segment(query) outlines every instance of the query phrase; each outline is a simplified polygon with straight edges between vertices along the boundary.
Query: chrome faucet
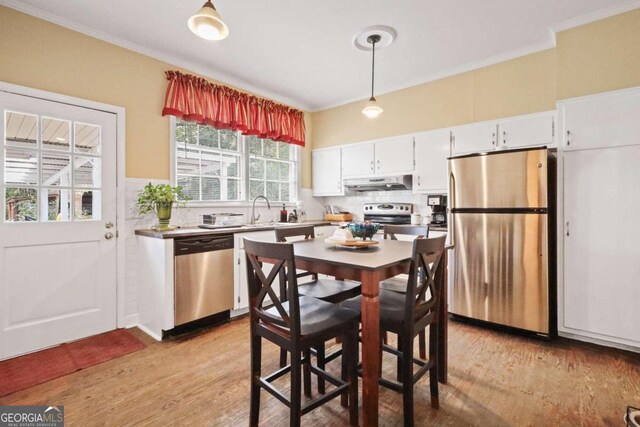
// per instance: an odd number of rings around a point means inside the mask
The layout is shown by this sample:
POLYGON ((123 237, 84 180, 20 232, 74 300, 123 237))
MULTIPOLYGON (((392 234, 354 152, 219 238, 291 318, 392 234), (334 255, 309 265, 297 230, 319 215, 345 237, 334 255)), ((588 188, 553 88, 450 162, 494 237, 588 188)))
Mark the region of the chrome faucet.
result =
POLYGON ((250 225, 254 225, 257 220, 259 220, 260 216, 259 214, 256 218, 255 213, 255 204, 257 200, 261 198, 265 200, 267 203, 268 209, 270 209, 270 203, 268 199, 263 195, 258 195, 260 196, 255 197, 252 204, 252 209, 251 214, 250 225))

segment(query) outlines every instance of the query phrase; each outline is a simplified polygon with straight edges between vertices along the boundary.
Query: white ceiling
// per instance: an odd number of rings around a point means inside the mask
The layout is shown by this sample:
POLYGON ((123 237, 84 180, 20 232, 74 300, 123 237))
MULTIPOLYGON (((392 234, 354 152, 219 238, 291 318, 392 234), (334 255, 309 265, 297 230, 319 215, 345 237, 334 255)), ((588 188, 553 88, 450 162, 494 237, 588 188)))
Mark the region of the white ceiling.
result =
POLYGON ((214 4, 231 30, 227 40, 215 42, 199 39, 188 30, 186 21, 205 1, 198 0, 0 0, 0 3, 193 70, 217 80, 311 111, 322 109, 369 97, 371 55, 352 46, 353 38, 361 29, 374 25, 386 25, 396 29, 397 37, 393 45, 378 52, 376 56, 376 93, 388 92, 553 46, 555 42, 552 29, 565 28, 640 6, 637 0, 362 0, 214 0, 214 4))

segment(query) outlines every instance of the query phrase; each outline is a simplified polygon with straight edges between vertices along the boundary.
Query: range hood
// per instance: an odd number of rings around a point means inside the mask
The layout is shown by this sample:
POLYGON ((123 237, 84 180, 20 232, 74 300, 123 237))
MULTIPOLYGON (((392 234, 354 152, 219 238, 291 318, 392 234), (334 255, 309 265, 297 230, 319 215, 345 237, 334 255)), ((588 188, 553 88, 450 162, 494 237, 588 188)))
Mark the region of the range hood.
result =
POLYGON ((358 192, 373 191, 379 191, 410 190, 412 187, 412 175, 401 175, 403 176, 382 177, 378 177, 354 179, 347 179, 343 181, 343 185, 347 189, 358 192))

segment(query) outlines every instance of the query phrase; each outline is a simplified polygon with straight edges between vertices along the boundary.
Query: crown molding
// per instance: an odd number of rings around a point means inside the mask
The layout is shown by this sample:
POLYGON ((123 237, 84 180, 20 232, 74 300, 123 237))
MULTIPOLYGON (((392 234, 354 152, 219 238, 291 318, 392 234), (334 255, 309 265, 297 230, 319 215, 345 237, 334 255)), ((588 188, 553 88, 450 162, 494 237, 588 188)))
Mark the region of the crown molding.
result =
POLYGON ((177 57, 173 55, 150 49, 124 39, 119 38, 77 23, 55 14, 50 13, 23 3, 18 0, 0 0, 0 4, 10 8, 83 34, 123 48, 196 73, 242 90, 263 97, 306 111, 310 111, 310 106, 301 101, 260 88, 245 80, 238 78, 218 69, 206 67, 177 57))
POLYGON ((554 35, 557 33, 603 19, 630 11, 635 9, 640 8, 640 0, 629 0, 622 3, 597 11, 576 17, 551 26, 550 29, 554 35))

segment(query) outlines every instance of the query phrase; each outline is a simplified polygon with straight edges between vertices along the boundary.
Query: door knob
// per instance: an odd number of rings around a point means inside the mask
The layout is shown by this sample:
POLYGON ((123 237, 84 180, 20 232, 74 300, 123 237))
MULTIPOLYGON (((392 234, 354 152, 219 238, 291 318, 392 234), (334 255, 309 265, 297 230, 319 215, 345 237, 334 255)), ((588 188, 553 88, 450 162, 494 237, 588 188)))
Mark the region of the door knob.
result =
POLYGON ((114 236, 114 234, 110 232, 106 232, 108 233, 105 233, 105 239, 109 240, 113 238, 114 236))
POLYGON ((108 229, 110 229, 115 225, 111 222, 107 222, 105 225, 105 227, 108 229))

